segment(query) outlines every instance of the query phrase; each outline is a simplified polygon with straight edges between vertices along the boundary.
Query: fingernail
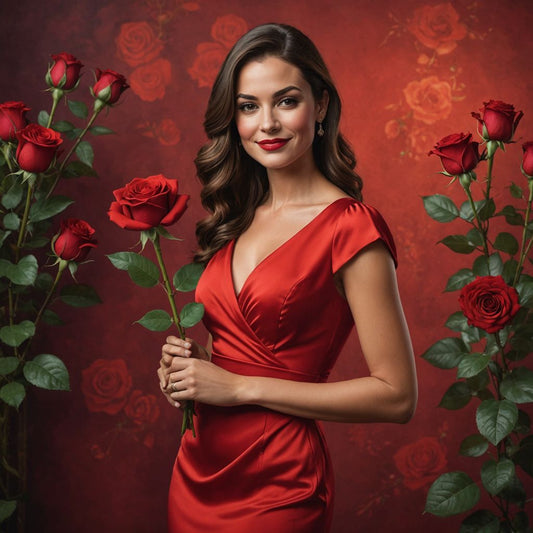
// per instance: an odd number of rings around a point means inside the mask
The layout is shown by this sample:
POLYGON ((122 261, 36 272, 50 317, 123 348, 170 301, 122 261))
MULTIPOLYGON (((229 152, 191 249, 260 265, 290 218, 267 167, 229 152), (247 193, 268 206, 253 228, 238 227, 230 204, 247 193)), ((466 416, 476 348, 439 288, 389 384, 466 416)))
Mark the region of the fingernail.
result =
POLYGON ((177 402, 175 402, 174 405, 177 409, 178 408, 180 407, 180 404, 177 402))
POLYGON ((188 357, 189 356, 193 354, 192 353, 190 350, 186 350, 185 353, 188 357))
POLYGON ((189 342, 185 342, 184 346, 187 348, 190 348, 191 347, 191 343, 189 342))

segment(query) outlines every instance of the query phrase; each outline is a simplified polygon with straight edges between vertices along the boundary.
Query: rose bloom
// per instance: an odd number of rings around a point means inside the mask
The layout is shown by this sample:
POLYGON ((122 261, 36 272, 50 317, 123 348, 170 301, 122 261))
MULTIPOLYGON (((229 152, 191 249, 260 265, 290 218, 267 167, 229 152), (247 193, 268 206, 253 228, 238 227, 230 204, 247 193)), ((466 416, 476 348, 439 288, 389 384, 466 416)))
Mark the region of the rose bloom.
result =
POLYGON ((480 159, 479 152, 479 143, 472 141, 472 134, 459 133, 449 135, 438 141, 434 148, 427 155, 436 155, 440 157, 444 170, 451 175, 459 175, 473 170, 477 165, 480 159))
POLYGON ((384 132, 385 130, 385 134, 388 139, 392 139, 397 138, 400 134, 401 129, 398 120, 389 120, 385 125, 384 132))
POLYGON ((522 168, 524 173, 529 177, 533 177, 533 141, 528 141, 522 145, 523 151, 523 157, 522 168))
POLYGON ((500 330, 510 322, 520 309, 518 294, 514 288, 508 285, 501 276, 483 276, 476 279, 462 288, 459 298, 460 307, 467 320, 469 325, 482 329, 489 333, 494 333, 500 330))
POLYGON ((403 91, 407 104, 414 110, 414 118, 428 124, 432 124, 439 120, 445 119, 450 115, 452 108, 452 100, 451 87, 449 83, 441 80, 436 76, 431 76, 418 81, 413 81, 408 84, 403 91))
POLYGON ((192 79, 198 81, 198 87, 212 87, 221 66, 227 54, 227 49, 223 47, 220 43, 210 42, 203 42, 198 45, 196 49, 197 53, 193 66, 187 70, 192 79))
POLYGON ((121 95, 129 86, 126 82, 126 78, 120 74, 112 70, 104 70, 96 69, 96 74, 97 82, 92 86, 92 91, 95 97, 109 105, 116 103, 121 95))
POLYGON ((488 102, 484 102, 484 107, 480 109, 482 115, 473 111, 471 115, 479 121, 480 135, 486 140, 502 141, 507 143, 512 141, 515 130, 523 115, 522 111, 516 112, 513 105, 504 103, 503 101, 491 100, 488 102))
POLYGON ((22 129, 26 126, 26 120, 25 115, 30 109, 21 101, 8 101, 0 104, 0 138, 4 141, 13 141, 16 137, 16 132, 22 129))
POLYGON ((19 143, 17 147, 16 156, 17 162, 20 168, 26 171, 36 173, 43 172, 48 169, 56 153, 59 146, 63 141, 60 134, 52 129, 46 128, 37 124, 30 124, 16 133, 16 135, 19 143))
POLYGON ((159 416, 160 412, 156 397, 151 394, 145 394, 139 390, 134 390, 130 396, 127 404, 124 409, 125 414, 137 425, 142 425, 155 422, 159 416))
POLYGON ((135 67, 141 64, 150 62, 158 56, 163 48, 163 43, 158 39, 149 23, 145 21, 139 22, 130 22, 122 24, 119 35, 116 38, 117 52, 118 57, 131 66, 135 67))
POLYGON ((158 99, 162 99, 165 95, 166 87, 171 81, 171 65, 169 61, 165 59, 160 58, 152 63, 142 65, 133 71, 130 78, 131 87, 134 93, 138 95, 144 101, 152 102, 158 99))
POLYGON ((248 26, 245 20, 233 14, 229 14, 217 18, 212 27, 211 34, 214 40, 219 42, 228 48, 231 48, 239 38, 247 32, 248 26))
POLYGON ((467 34, 466 26, 459 22, 459 16, 457 12, 453 7, 451 3, 442 3, 433 6, 425 5, 416 9, 414 13, 414 18, 409 22, 408 27, 409 31, 425 46, 436 51, 440 55, 447 54, 454 50, 457 45, 457 41, 462 40, 467 34))
POLYGON ((66 91, 74 88, 80 77, 80 71, 83 65, 77 58, 70 54, 63 51, 62 53, 51 56, 54 62, 49 71, 47 78, 48 83, 52 87, 59 88, 66 91))
POLYGON ((128 399, 128 394, 132 386, 132 378, 123 359, 115 359, 111 360, 97 359, 87 368, 82 371, 82 380, 81 389, 85 397, 86 404, 89 411, 94 412, 103 412, 113 415, 117 414, 126 404, 128 399))
POLYGON ((68 261, 72 261, 81 262, 86 258, 90 250, 98 245, 94 236, 95 230, 85 221, 74 218, 70 218, 61 221, 60 227, 60 231, 52 246, 55 254, 61 259, 68 261))
POLYGON ((446 456, 447 450, 443 444, 433 437, 424 437, 415 442, 404 446, 397 451, 393 458, 396 466, 404 478, 404 485, 411 490, 419 489, 432 482, 445 469, 447 462, 446 456))
POLYGON ((112 202, 108 214, 111 221, 125 229, 141 231, 146 230, 162 225, 167 226, 176 223, 187 208, 188 195, 178 194, 178 182, 174 179, 169 179, 162 175, 156 175, 145 178, 135 178, 124 187, 113 191, 116 201, 112 202))

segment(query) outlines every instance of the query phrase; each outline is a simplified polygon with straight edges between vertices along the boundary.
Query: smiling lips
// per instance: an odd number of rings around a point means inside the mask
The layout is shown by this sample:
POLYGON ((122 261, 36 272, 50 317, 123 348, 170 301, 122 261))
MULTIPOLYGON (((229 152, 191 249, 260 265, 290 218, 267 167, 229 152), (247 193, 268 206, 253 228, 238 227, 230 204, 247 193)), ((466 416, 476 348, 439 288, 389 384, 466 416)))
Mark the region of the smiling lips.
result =
POLYGON ((279 149, 283 147, 290 139, 274 138, 276 139, 267 139, 257 142, 257 143, 263 150, 268 151, 274 151, 279 149))

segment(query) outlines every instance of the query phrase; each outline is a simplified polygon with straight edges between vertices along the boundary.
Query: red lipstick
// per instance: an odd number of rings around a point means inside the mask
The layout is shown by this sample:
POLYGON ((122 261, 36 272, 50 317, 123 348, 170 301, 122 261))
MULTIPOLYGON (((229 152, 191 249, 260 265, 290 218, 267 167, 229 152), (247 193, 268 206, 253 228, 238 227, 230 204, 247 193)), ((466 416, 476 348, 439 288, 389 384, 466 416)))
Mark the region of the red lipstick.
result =
POLYGON ((285 145, 290 139, 274 138, 276 139, 267 139, 257 142, 260 147, 266 151, 274 151, 279 149, 285 145))

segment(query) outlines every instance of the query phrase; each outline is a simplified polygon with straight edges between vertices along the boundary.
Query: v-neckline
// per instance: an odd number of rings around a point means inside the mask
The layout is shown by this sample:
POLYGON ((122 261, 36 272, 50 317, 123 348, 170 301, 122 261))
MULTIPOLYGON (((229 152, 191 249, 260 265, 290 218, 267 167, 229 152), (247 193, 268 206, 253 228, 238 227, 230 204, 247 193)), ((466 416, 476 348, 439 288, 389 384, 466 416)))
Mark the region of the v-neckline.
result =
POLYGON ((242 285, 239 291, 236 291, 233 274, 233 259, 235 246, 238 238, 232 240, 228 255, 229 255, 229 276, 232 290, 237 301, 239 301, 241 295, 251 279, 257 271, 261 267, 280 251, 284 249, 293 241, 317 221, 333 206, 342 201, 347 200, 353 200, 353 197, 342 197, 330 203, 301 228, 269 253, 249 272, 242 285))

